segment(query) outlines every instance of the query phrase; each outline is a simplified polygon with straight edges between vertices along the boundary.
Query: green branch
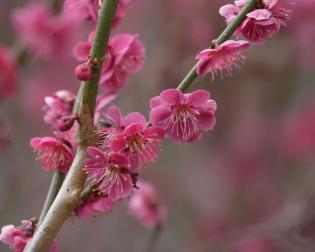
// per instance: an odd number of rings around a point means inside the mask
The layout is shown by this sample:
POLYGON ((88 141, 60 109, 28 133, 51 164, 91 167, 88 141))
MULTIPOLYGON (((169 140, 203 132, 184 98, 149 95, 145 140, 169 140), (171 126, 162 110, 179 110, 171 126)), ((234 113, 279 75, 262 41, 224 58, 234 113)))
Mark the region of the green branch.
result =
MULTIPOLYGON (((247 13, 251 12, 255 7, 256 6, 257 0, 251 0, 244 6, 238 14, 233 20, 224 30, 215 41, 215 45, 220 45, 231 37, 246 17, 247 13)), ((198 62, 189 72, 184 78, 178 86, 177 89, 178 89, 184 92, 186 91, 198 76, 196 72, 196 71, 198 64, 198 62)))
POLYGON ((57 196, 38 229, 33 238, 27 246, 25 252, 43 252, 47 251, 63 224, 71 215, 74 209, 78 207, 81 201, 80 196, 86 179, 86 175, 83 169, 83 163, 86 156, 85 150, 88 145, 93 145, 94 139, 94 113, 99 81, 104 59, 106 49, 112 25, 113 20, 115 16, 118 0, 105 0, 102 5, 100 11, 98 21, 96 28, 95 37, 92 47, 90 56, 94 63, 93 68, 93 75, 92 79, 81 84, 81 96, 77 98, 80 102, 79 107, 79 118, 80 118, 78 130, 78 150, 68 174, 57 196))

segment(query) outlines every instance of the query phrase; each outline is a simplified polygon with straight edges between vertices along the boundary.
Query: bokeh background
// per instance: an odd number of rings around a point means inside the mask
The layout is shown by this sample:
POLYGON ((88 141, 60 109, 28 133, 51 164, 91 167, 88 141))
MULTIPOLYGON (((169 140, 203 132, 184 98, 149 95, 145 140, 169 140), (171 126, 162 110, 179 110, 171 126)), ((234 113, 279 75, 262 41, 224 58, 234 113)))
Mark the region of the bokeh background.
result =
MULTIPOLYGON (((315 2, 311 0, 300 0, 291 6, 294 11, 288 26, 272 39, 261 45, 253 45, 246 53, 246 61, 233 71, 232 76, 226 75, 213 81, 208 77, 195 82, 192 89, 208 89, 218 104, 217 123, 214 131, 208 133, 198 142, 191 144, 175 145, 167 141, 163 145, 161 154, 156 163, 145 169, 140 178, 151 181, 158 189, 160 200, 169 208, 167 221, 155 251, 191 252, 214 251, 271 252, 308 252, 315 251, 315 134, 315 2)), ((140 73, 132 77, 129 84, 120 94, 115 102, 125 114, 135 110, 148 115, 150 98, 158 94, 164 89, 176 86, 193 65, 195 55, 209 44, 226 25, 218 13, 219 6, 232 1, 207 0, 133 0, 121 24, 113 33, 126 32, 139 34, 146 47, 147 53, 146 64, 140 73)), ((49 185, 51 174, 42 171, 29 144, 30 137, 52 134, 42 122, 43 97, 61 89, 78 90, 79 84, 72 72, 77 63, 72 56, 70 47, 68 56, 54 61, 33 58, 20 70, 19 83, 15 96, 8 101, 1 101, 0 109, 2 146, 0 154, 0 225, 14 224, 39 214, 49 185)), ((122 202, 109 214, 82 221, 74 217, 68 220, 57 237, 62 251, 143 251, 151 231, 145 228, 128 213, 127 202, 122 202)), ((14 8, 25 5, 25 1, 11 0, 0 0, 0 43, 10 47, 16 42, 16 35, 10 21, 10 13, 14 8)), ((7 247, 0 243, 0 251, 8 251, 7 247)), ((86 34, 82 25, 82 40, 86 34)))

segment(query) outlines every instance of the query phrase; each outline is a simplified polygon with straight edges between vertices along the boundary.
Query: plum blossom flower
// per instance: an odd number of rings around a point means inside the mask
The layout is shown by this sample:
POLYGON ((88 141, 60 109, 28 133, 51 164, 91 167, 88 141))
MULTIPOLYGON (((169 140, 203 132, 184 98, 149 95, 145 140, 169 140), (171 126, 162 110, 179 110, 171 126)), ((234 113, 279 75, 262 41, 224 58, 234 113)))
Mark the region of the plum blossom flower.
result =
POLYGON ((78 25, 77 18, 75 13, 66 13, 64 12, 56 16, 48 6, 38 3, 30 3, 25 7, 14 10, 12 17, 13 24, 24 45, 42 59, 54 59, 67 54, 69 48, 76 39, 78 30, 78 25))
POLYGON ((38 154, 38 158, 37 158, 40 162, 44 171, 48 171, 52 169, 56 169, 60 172, 64 173, 68 171, 70 167, 73 160, 73 153, 71 149, 65 144, 59 140, 55 138, 51 137, 45 137, 41 138, 37 137, 31 139, 30 144, 33 148, 38 154))
POLYGON ((59 126, 59 122, 63 117, 67 117, 71 116, 73 107, 76 97, 76 95, 70 91, 66 90, 60 90, 56 92, 51 96, 47 96, 44 100, 45 102, 44 111, 46 112, 44 118, 44 122, 54 127, 58 128, 59 126))
POLYGON ((159 202, 155 188, 150 184, 139 180, 138 185, 139 189, 135 190, 135 191, 131 197, 129 203, 129 208, 131 213, 145 226, 149 228, 153 228, 161 224, 165 221, 166 215, 166 207, 159 202))
POLYGON ((188 94, 183 94, 180 90, 174 89, 169 89, 164 91, 158 96, 151 99, 150 104, 151 108, 150 117, 150 121, 153 125, 161 127, 166 131, 166 135, 172 139, 175 143, 190 142, 198 140, 203 132, 213 129, 216 121, 215 118, 215 112, 217 108, 216 102, 210 98, 210 94, 204 90, 198 90, 188 94))
POLYGON ((17 65, 14 59, 10 53, 8 49, 0 45, 0 99, 5 99, 11 97, 15 92, 18 72, 17 65))
MULTIPOLYGON (((29 219, 31 220, 23 220, 21 221, 21 225, 16 227, 13 225, 7 225, 1 228, 0 241, 8 245, 12 248, 14 252, 23 252, 26 245, 28 241, 30 241, 32 238, 37 224, 37 220, 33 219, 29 219)), ((58 250, 58 245, 56 241, 57 240, 54 240, 49 250, 49 252, 57 252, 58 250)))
POLYGON ((132 177, 130 173, 130 162, 128 158, 124 155, 119 153, 110 153, 106 154, 97 148, 93 147, 88 147, 87 152, 89 156, 85 161, 85 169, 88 178, 93 184, 98 185, 98 190, 105 195, 107 195, 110 200, 115 201, 123 198, 127 198, 130 194, 133 186, 132 177))
POLYGON ((106 59, 101 77, 100 84, 105 90, 118 90, 124 87, 128 80, 129 76, 140 71, 141 68, 143 67, 145 55, 145 50, 144 46, 140 40, 138 35, 122 34, 118 34, 110 39, 108 48, 109 52, 106 59))
POLYGON ((127 116, 122 116, 120 109, 116 106, 110 106, 107 110, 103 117, 99 117, 99 121, 98 126, 99 124, 98 134, 101 139, 101 145, 100 145, 103 150, 108 151, 111 145, 112 141, 116 136, 117 134, 122 132, 128 126, 133 123, 138 123, 144 125, 146 124, 146 119, 141 113, 137 112, 132 112, 126 115, 127 116))
MULTIPOLYGON (((64 5, 64 10, 68 12, 70 11, 74 11, 78 12, 80 18, 90 21, 95 25, 97 21, 100 4, 103 0, 65 0, 64 5)), ((123 17, 124 17, 125 13, 126 6, 129 4, 130 0, 119 0, 119 2, 117 8, 115 17, 113 21, 113 27, 116 27, 120 22, 123 17)))
POLYGON ((208 73, 211 73, 213 79, 215 74, 219 71, 225 70, 230 74, 233 66, 237 64, 238 61, 243 61, 245 57, 241 54, 250 46, 248 42, 243 40, 237 41, 232 40, 228 40, 215 48, 211 48, 201 51, 196 57, 197 60, 199 60, 198 65, 196 71, 198 75, 204 76, 208 73))
MULTIPOLYGON (((142 67, 144 63, 145 49, 142 43, 137 35, 123 34, 118 34, 111 38, 108 45, 107 53, 100 80, 100 84, 106 92, 115 92, 119 90, 124 87, 127 83, 129 76, 139 71, 142 67)), ((86 61, 88 60, 94 36, 94 33, 91 33, 88 42, 81 42, 77 43, 73 50, 74 57, 81 61, 86 61)))
POLYGON ((76 213, 78 217, 83 219, 91 216, 97 213, 107 213, 111 211, 115 204, 115 201, 106 196, 93 196, 86 202, 81 206, 79 208, 76 213))
POLYGON ((103 129, 99 133, 104 136, 103 147, 107 147, 108 146, 111 151, 125 154, 131 160, 131 169, 134 173, 142 165, 155 161, 159 153, 159 144, 164 137, 164 130, 158 127, 152 126, 148 126, 145 118, 142 114, 135 112, 131 113, 124 117, 122 117, 118 108, 116 106, 109 109, 107 115, 108 121, 113 127, 103 129))
MULTIPOLYGON (((284 4, 282 0, 263 0, 257 8, 247 14, 245 19, 242 23, 236 34, 241 35, 249 41, 257 43, 261 43, 273 36, 272 35, 280 30, 281 26, 286 26, 286 20, 289 18, 291 11, 285 8, 284 4)), ((227 23, 229 24, 236 16, 248 1, 249 0, 239 0, 234 2, 236 5, 229 4, 225 5, 220 8, 219 12, 221 16, 225 17, 227 23)))

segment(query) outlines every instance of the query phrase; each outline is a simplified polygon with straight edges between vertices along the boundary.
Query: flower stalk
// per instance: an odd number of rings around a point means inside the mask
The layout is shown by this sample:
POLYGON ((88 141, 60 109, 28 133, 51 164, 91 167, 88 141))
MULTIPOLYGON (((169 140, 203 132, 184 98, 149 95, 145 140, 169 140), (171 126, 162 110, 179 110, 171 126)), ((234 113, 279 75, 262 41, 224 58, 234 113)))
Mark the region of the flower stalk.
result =
MULTIPOLYGON (((223 43, 229 39, 234 33, 246 17, 247 13, 251 12, 255 7, 257 3, 257 0, 250 0, 242 9, 238 14, 233 20, 224 30, 212 43, 216 46, 217 46, 223 43)), ((194 64, 196 65, 191 69, 178 86, 177 89, 182 90, 180 91, 184 92, 188 89, 198 76, 196 72, 196 71, 198 64, 194 64)))
POLYGON ((93 68, 93 75, 91 80, 81 83, 81 96, 76 99, 80 99, 79 108, 79 117, 80 117, 77 137, 78 143, 78 150, 68 174, 58 194, 34 236, 30 243, 26 246, 25 252, 40 252, 47 251, 58 232, 64 223, 81 202, 80 197, 85 182, 86 176, 83 167, 83 163, 86 156, 85 150, 87 146, 94 144, 94 114, 99 81, 104 58, 113 20, 114 19, 118 3, 118 0, 105 0, 102 5, 100 11, 94 40, 90 56, 94 63, 93 68))

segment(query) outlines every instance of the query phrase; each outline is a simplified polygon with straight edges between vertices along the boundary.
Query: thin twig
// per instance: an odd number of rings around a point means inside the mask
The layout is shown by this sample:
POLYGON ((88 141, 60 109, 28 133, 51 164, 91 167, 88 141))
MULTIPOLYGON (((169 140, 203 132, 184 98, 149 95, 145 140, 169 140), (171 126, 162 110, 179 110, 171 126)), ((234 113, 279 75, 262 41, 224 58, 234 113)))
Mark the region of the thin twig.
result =
MULTIPOLYGON (((221 44, 230 38, 234 33, 242 22, 246 17, 246 14, 253 10, 256 5, 257 1, 258 0, 251 0, 244 6, 238 14, 233 20, 224 30, 215 41, 216 46, 221 44)), ((198 62, 189 72, 184 78, 178 86, 177 89, 181 90, 183 92, 187 90, 198 76, 196 72, 196 71, 198 64, 198 62)))
POLYGON ((157 224, 153 230, 149 238, 146 249, 145 248, 145 252, 154 252, 155 248, 157 244, 157 242, 162 230, 162 226, 161 224, 157 224))

